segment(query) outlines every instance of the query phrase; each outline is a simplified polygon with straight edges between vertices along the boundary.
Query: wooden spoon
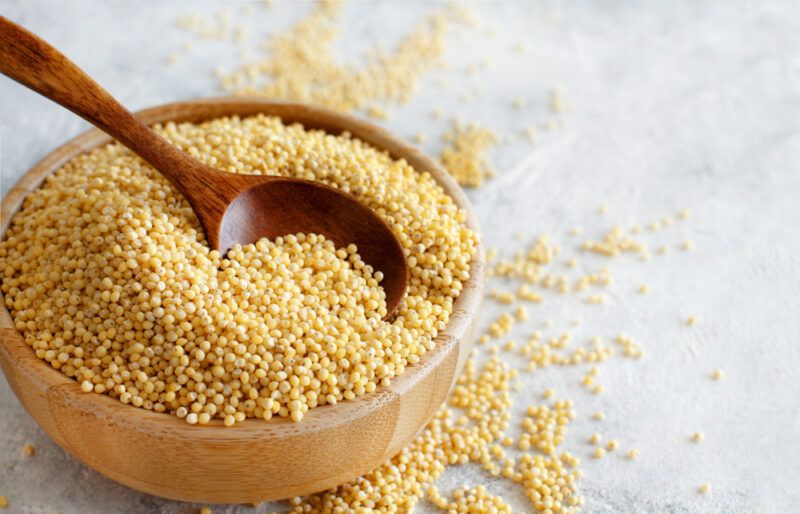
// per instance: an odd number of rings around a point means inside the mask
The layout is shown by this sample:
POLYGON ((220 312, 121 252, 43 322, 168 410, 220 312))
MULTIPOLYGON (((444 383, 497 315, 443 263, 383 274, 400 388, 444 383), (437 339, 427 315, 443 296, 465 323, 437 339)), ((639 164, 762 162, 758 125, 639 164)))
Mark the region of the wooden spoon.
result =
POLYGON ((381 284, 386 294, 387 318, 394 311, 404 296, 408 280, 408 271, 403 248, 388 225, 374 212, 347 193, 317 182, 283 177, 233 174, 213 168, 179 150, 142 123, 76 65, 44 40, 0 15, 0 72, 74 112, 116 139, 141 157, 167 178, 188 199, 200 221, 210 246, 224 253, 234 245, 253 243, 264 237, 270 238, 297 233, 319 233, 330 239, 340 248, 354 242, 365 262, 385 275, 381 284))

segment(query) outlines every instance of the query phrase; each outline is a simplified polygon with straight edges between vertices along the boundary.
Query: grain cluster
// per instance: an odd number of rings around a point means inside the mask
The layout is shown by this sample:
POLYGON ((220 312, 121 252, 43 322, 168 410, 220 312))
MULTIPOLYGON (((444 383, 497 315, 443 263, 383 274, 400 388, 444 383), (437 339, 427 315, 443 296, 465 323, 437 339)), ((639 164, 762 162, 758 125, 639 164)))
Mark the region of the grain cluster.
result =
POLYGON ((297 422, 312 408, 355 398, 388 384, 434 346, 434 339, 446 325, 469 273, 470 261, 477 250, 477 237, 465 224, 465 214, 431 177, 347 134, 336 136, 285 123, 274 117, 258 116, 247 118, 223 118, 200 124, 168 124, 157 130, 174 144, 212 166, 234 173, 290 176, 322 182, 352 194, 378 213, 393 229, 405 251, 411 274, 407 295, 394 316, 387 321, 381 272, 362 262, 354 245, 339 249, 319 234, 296 234, 232 248, 226 256, 210 249, 190 205, 161 175, 119 144, 110 144, 73 159, 29 196, 0 246, 0 272, 3 294, 16 326, 38 357, 80 383, 83 391, 108 394, 126 404, 175 415, 194 425, 221 419, 227 427, 248 418, 288 417, 297 422))

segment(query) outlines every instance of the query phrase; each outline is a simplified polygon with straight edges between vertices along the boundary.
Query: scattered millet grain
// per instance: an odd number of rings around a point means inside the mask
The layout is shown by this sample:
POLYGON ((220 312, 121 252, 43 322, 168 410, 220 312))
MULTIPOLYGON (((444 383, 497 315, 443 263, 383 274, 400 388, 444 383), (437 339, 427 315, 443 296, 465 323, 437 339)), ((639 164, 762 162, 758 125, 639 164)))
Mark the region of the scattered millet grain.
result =
POLYGON ((443 165, 461 185, 468 187, 477 187, 482 185, 486 179, 494 176, 494 172, 489 166, 485 157, 486 152, 498 142, 496 134, 492 131, 474 124, 465 125, 455 121, 452 130, 446 133, 444 137, 448 143, 441 152, 440 159, 443 165))
POLYGON ((647 249, 645 245, 628 236, 621 227, 614 227, 604 235, 600 241, 587 240, 582 244, 582 248, 601 255, 612 257, 624 252, 639 254, 645 253, 647 249))
POLYGON ((212 509, 206 506, 199 508, 199 514, 212 514, 212 509))
POLYGON ((624 356, 636 359, 643 357, 644 353, 639 343, 629 336, 622 334, 617 335, 614 342, 621 347, 624 356))
POLYGON ((340 250, 322 236, 300 234, 233 248, 226 257, 209 250, 192 209, 164 178, 123 147, 114 143, 74 158, 29 196, 0 245, 0 272, 3 295, 16 326, 38 357, 81 383, 81 388, 118 398, 121 402, 150 410, 173 413, 191 423, 206 423, 215 417, 230 425, 251 417, 268 419, 275 415, 299 421, 310 408, 357 397, 388 383, 433 346, 433 338, 444 328, 469 272, 469 261, 476 251, 477 237, 463 225, 465 216, 432 178, 350 136, 333 136, 265 116, 224 118, 200 124, 170 124, 157 129, 180 148, 223 170, 252 174, 283 173, 319 181, 350 192, 383 216, 393 227, 406 252, 412 276, 407 295, 393 321, 381 321, 385 308, 380 274, 362 263, 354 245, 340 250))
POLYGON ((376 102, 406 103, 418 87, 420 78, 430 71, 442 65, 446 36, 454 24, 465 22, 465 12, 457 7, 444 8, 422 19, 399 43, 392 52, 372 51, 366 57, 366 62, 360 67, 338 61, 334 47, 334 41, 340 32, 338 25, 342 2, 327 2, 318 3, 288 31, 270 36, 265 46, 266 56, 241 66, 221 79, 222 88, 237 95, 256 95, 277 98, 285 98, 324 105, 344 111, 362 109, 376 102))
POLYGON ((594 450, 592 454, 593 458, 599 459, 603 458, 605 456, 606 452, 604 448, 597 446, 594 450))
POLYGON ((705 436, 703 432, 696 432, 692 434, 691 439, 693 442, 697 443, 702 442, 705 438, 705 436))
POLYGON ((633 460, 637 460, 640 455, 640 450, 634 448, 634 449, 629 450, 626 455, 628 459, 633 460))
POLYGON ((515 319, 508 313, 502 313, 497 319, 497 320, 490 324, 488 330, 488 336, 495 338, 500 338, 507 334, 511 329, 515 319))
POLYGON ((554 112, 559 113, 564 112, 568 110, 568 105, 566 101, 563 89, 559 88, 554 88, 551 92, 551 108, 554 112))
POLYGON ((648 294, 651 290, 651 286, 647 284, 643 284, 639 287, 638 291, 642 294, 648 294))
POLYGON ((366 114, 371 117, 378 120, 384 120, 388 119, 388 115, 385 109, 375 105, 371 105, 366 110, 366 114))
POLYGON ((618 447, 618 441, 614 439, 611 439, 607 441, 606 448, 608 451, 615 451, 618 447))
POLYGON ((593 304, 597 305, 605 303, 605 296, 601 294, 594 294, 587 297, 586 302, 590 304, 593 304))
POLYGON ((231 33, 231 13, 227 10, 223 10, 216 14, 211 18, 195 14, 179 18, 176 23, 182 29, 195 33, 198 37, 208 40, 224 40, 229 38, 231 33))
POLYGON ((685 251, 689 251, 693 249, 694 247, 694 242, 691 240, 686 240, 681 244, 681 248, 685 251))
POLYGON ((427 497, 430 502, 439 509, 447 511, 468 514, 511 514, 512 510, 510 505, 506 504, 501 497, 490 494, 482 484, 474 488, 465 485, 452 492, 452 501, 448 502, 446 498, 439 494, 438 490, 435 486, 431 486, 427 492, 427 497))
MULTIPOLYGON (((448 466, 474 462, 480 464, 494 476, 510 476, 513 481, 520 484, 536 510, 549 509, 562 512, 576 512, 575 508, 584 502, 577 494, 577 482, 582 474, 578 468, 580 460, 568 453, 550 457, 525 453, 516 461, 506 461, 501 469, 495 461, 495 445, 506 437, 501 433, 508 426, 510 401, 507 391, 516 373, 499 359, 490 359, 479 373, 471 357, 467 362, 446 405, 441 408, 430 423, 413 442, 384 465, 347 484, 304 498, 295 504, 291 512, 298 514, 306 512, 349 512, 365 507, 381 512, 408 512, 419 502, 427 486, 439 477, 448 466)), ((439 492, 434 490, 430 493, 438 502, 439 492)))
POLYGON ((22 451, 23 455, 28 456, 30 457, 35 455, 37 450, 35 446, 32 444, 26 444, 22 447, 22 451))
POLYGON ((6 496, 0 495, 0 508, 4 509, 8 507, 9 503, 8 499, 6 496))
POLYGON ((602 421, 605 419, 605 415, 603 412, 599 411, 593 413, 591 417, 595 420, 598 421, 602 421))
POLYGON ((516 302, 517 298, 512 292, 506 291, 493 290, 489 292, 488 297, 495 300, 499 303, 505 305, 510 305, 516 302))
POLYGON ((597 433, 593 433, 590 437, 589 439, 589 443, 593 445, 596 445, 600 443, 602 439, 601 435, 597 433))
POLYGON ((535 292, 526 284, 522 284, 519 288, 517 292, 517 297, 521 300, 527 301, 529 302, 538 303, 542 301, 542 296, 535 292))
POLYGON ((709 483, 705 483, 698 487, 698 489, 699 493, 704 494, 708 494, 711 490, 711 486, 709 483))
POLYGON ((686 324, 690 326, 694 326, 698 324, 699 320, 697 316, 695 315, 689 315, 686 320, 686 324))
POLYGON ((711 374, 711 378, 716 381, 720 381, 724 379, 724 372, 720 369, 714 369, 711 374))
POLYGON ((527 411, 527 415, 522 421, 523 432, 520 436, 520 443, 525 442, 547 455, 554 455, 556 447, 563 443, 568 424, 575 418, 572 401, 555 401, 551 406, 546 405, 530 406, 527 411))

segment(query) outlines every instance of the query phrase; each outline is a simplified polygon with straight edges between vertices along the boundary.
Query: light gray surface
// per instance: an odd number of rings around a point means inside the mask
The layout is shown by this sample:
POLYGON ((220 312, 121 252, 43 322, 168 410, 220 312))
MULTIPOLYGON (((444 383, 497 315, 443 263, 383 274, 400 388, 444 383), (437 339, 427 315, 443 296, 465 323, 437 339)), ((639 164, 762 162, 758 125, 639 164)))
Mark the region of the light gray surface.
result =
MULTIPOLYGON (((411 105, 393 109, 386 126, 400 134, 427 133, 426 150, 439 152, 438 136, 447 123, 427 116, 433 105, 513 137, 491 154, 499 177, 470 194, 479 212, 487 244, 511 251, 520 246, 514 235, 549 231, 571 254, 577 241, 565 233, 577 224, 593 237, 612 224, 658 219, 686 206, 694 210, 694 219, 644 239, 674 246, 688 236, 697 243, 694 252, 674 251, 645 263, 623 258, 608 262, 616 279, 605 306, 588 306, 580 296, 549 296, 514 337, 519 341, 548 317, 557 321, 552 330, 568 328, 573 317, 585 322, 572 330, 577 340, 625 332, 643 342, 647 356, 636 362, 616 357, 602 366, 600 380, 608 392, 596 398, 577 385, 585 368, 551 368, 522 378, 517 408, 537 402, 545 386, 577 401, 578 419, 571 427, 564 447, 584 458, 585 478, 580 482, 587 512, 791 512, 800 509, 800 232, 800 9, 790 0, 779 2, 624 2, 474 3, 482 21, 497 26, 497 37, 462 32, 450 38, 449 59, 456 62, 444 88, 426 79, 411 105), (517 134, 524 127, 549 119, 547 93, 555 85, 563 86, 574 109, 564 117, 564 128, 542 134, 537 146, 527 145, 517 134), (588 436, 594 431, 619 439, 622 448, 639 447, 643 456, 634 463, 612 454, 600 461, 589 458, 588 436), (457 70, 486 56, 495 56, 492 69, 470 77, 457 70), (479 99, 463 104, 457 97, 479 83, 483 91, 479 99), (708 439, 698 446, 688 442, 688 436, 701 429, 708 439), (727 379, 718 383, 708 379, 711 369, 723 368, 727 379), (632 292, 642 281, 653 285, 649 297, 632 292), (520 95, 529 101, 524 110, 511 109, 511 100, 520 95), (691 329, 682 322, 690 313, 700 316, 700 325, 691 329), (713 484, 712 494, 701 496, 695 490, 703 481, 713 484), (607 420, 598 424, 587 417, 600 408, 607 420), (519 41, 527 42, 528 52, 517 55, 511 50, 519 41), (602 202, 610 207, 605 217, 594 212, 602 202)), ((199 42, 173 67, 163 61, 191 37, 175 25, 177 15, 231 9, 235 21, 249 4, 252 47, 269 31, 287 26, 309 7, 303 4, 278 3, 270 10, 252 2, 2 1, 1 13, 29 27, 65 51, 131 108, 220 93, 209 71, 240 53, 231 43, 199 42)), ((0 383, 0 494, 10 497, 10 512, 193 512, 195 506, 148 497, 113 483, 71 459, 42 433, 24 412, 4 381, 0 383), (40 451, 32 460, 20 457, 20 447, 31 441, 40 451)), ((2 77, 0 84, 2 192, 49 150, 86 128, 78 118, 2 77)), ((388 45, 436 4, 347 4, 342 52, 351 57, 388 33, 388 45)), ((517 510, 531 510, 516 486, 493 480, 474 467, 450 469, 439 486, 484 483, 507 496, 517 510)), ((578 256, 581 264, 593 269, 606 263, 604 258, 578 256)), ((248 507, 217 507, 214 512, 255 512, 248 507)), ((493 318, 501 309, 489 304, 484 319, 493 318)))

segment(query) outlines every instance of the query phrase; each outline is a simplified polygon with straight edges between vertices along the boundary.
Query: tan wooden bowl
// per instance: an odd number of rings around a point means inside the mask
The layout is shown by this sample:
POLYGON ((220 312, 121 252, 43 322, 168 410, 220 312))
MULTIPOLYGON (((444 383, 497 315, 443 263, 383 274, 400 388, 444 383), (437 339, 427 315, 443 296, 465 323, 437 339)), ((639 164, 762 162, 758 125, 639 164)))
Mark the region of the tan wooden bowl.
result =
MULTIPOLYGON (((251 419, 228 429, 217 420, 206 426, 190 425, 176 417, 129 406, 102 394, 83 393, 78 384, 38 358, 15 329, 4 302, 0 303, 0 365, 19 401, 50 437, 79 460, 112 479, 140 491, 172 499, 214 503, 245 503, 290 497, 320 491, 347 482, 380 465, 410 442, 445 400, 469 352, 482 299, 484 275, 481 249, 471 264, 471 276, 457 302, 448 326, 436 339, 436 347, 386 388, 336 405, 313 408, 300 423, 274 418, 269 421, 251 419)), ((148 124, 170 121, 201 121, 228 115, 246 116, 263 113, 336 134, 345 131, 410 163, 416 170, 427 171, 468 214, 469 227, 479 229, 472 208, 460 188, 440 165, 380 128, 356 118, 319 107, 253 98, 227 97, 168 104, 137 113, 148 124)), ((90 130, 52 152, 26 173, 2 201, 0 213, 0 238, 4 235, 28 193, 38 188, 45 178, 75 156, 108 143, 112 139, 98 130, 90 130)))

